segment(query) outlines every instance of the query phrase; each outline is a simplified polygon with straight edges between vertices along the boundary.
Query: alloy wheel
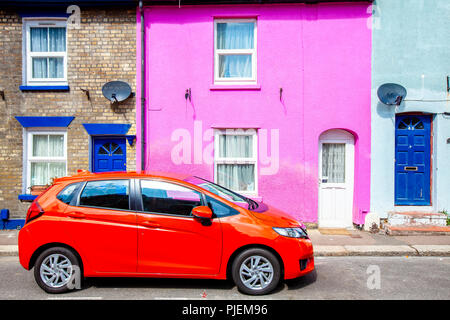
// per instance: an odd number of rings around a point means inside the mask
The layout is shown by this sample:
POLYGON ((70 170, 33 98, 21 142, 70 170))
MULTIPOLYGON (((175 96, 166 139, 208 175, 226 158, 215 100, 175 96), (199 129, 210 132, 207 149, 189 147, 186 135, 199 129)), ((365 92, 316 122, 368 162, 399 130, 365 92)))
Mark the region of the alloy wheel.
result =
POLYGON ((247 258, 241 265, 239 272, 240 278, 243 284, 248 288, 252 290, 261 290, 265 288, 270 285, 273 279, 274 274, 274 270, 272 265, 269 260, 262 256, 254 255, 247 258))
POLYGON ((70 281, 73 271, 73 267, 71 261, 65 256, 61 254, 51 254, 45 258, 40 266, 40 276, 43 282, 48 286, 52 288, 59 288, 65 285, 70 281))

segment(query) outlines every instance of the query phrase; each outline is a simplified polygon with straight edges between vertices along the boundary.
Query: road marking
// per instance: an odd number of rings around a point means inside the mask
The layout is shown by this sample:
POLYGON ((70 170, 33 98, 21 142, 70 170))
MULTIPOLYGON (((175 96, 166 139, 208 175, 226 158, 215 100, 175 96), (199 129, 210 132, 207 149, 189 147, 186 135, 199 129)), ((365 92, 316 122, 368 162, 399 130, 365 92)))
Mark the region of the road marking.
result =
POLYGON ((102 297, 49 297, 46 299, 51 300, 101 300, 104 298, 102 297))

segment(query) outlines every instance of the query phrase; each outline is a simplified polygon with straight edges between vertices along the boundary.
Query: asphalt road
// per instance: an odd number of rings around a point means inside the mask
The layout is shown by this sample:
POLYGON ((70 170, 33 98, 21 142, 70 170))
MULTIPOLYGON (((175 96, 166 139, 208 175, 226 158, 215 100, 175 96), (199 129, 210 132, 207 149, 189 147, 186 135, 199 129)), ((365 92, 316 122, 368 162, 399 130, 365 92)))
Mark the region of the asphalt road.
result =
MULTIPOLYGON (((450 257, 316 257, 316 272, 301 278, 285 282, 273 293, 256 299, 353 299, 450 299, 450 257)), ((61 295, 50 295, 41 290, 34 281, 33 272, 26 271, 19 264, 17 257, 0 257, 0 299, 48 299, 52 300, 67 299, 88 299, 92 300, 103 299, 175 299, 180 300, 189 299, 253 299, 254 297, 241 294, 231 282, 211 280, 150 279, 112 278, 108 279, 96 278, 88 279, 83 290, 75 291, 61 295)))

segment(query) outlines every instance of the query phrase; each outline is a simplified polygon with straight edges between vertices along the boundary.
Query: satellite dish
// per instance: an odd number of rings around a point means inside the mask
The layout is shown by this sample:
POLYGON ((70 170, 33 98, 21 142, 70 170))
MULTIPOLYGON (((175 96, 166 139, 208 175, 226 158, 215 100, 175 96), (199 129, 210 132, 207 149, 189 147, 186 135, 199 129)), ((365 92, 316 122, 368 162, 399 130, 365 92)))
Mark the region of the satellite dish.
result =
POLYGON ((131 88, 129 84, 125 82, 121 81, 112 81, 103 85, 102 90, 102 92, 105 98, 106 98, 112 102, 120 102, 126 100, 131 94, 131 88))
POLYGON ((377 95, 381 102, 387 105, 400 105, 402 101, 406 96, 407 92, 405 88, 402 86, 398 84, 392 83, 387 83, 382 85, 378 88, 377 95))

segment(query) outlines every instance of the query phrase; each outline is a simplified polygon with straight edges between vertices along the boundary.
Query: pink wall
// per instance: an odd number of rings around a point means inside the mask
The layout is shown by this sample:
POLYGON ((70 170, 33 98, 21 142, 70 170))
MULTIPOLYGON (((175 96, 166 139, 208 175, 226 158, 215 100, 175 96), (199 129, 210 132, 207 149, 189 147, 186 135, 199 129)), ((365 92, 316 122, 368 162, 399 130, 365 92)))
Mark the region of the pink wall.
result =
MULTIPOLYGON (((194 139, 194 121, 201 121, 203 131, 213 127, 279 129, 279 171, 273 175, 259 175, 259 195, 266 202, 293 214, 307 222, 317 222, 318 198, 318 142, 320 134, 328 129, 339 128, 352 132, 355 137, 355 168, 354 223, 363 223, 362 210, 369 210, 370 178, 370 108, 371 30, 367 28, 368 4, 345 4, 297 5, 210 6, 154 7, 145 8, 146 30, 146 137, 147 145, 146 170, 190 173, 213 180, 213 164, 194 164, 194 147, 192 147, 192 164, 175 165, 171 158, 172 148, 179 142, 170 140, 173 131, 180 128, 188 129, 194 139), (260 89, 246 90, 211 90, 213 75, 213 21, 215 17, 257 17, 257 76, 260 89), (186 88, 192 89, 192 102, 186 101, 184 95, 186 88), (283 87, 283 100, 278 94, 283 87)), ((137 70, 137 145, 140 151, 140 35, 138 31, 137 70)), ((139 169, 141 155, 138 151, 137 160, 139 169)), ((139 12, 137 30, 141 30, 139 12)), ((205 149, 209 142, 202 142, 205 149)))

